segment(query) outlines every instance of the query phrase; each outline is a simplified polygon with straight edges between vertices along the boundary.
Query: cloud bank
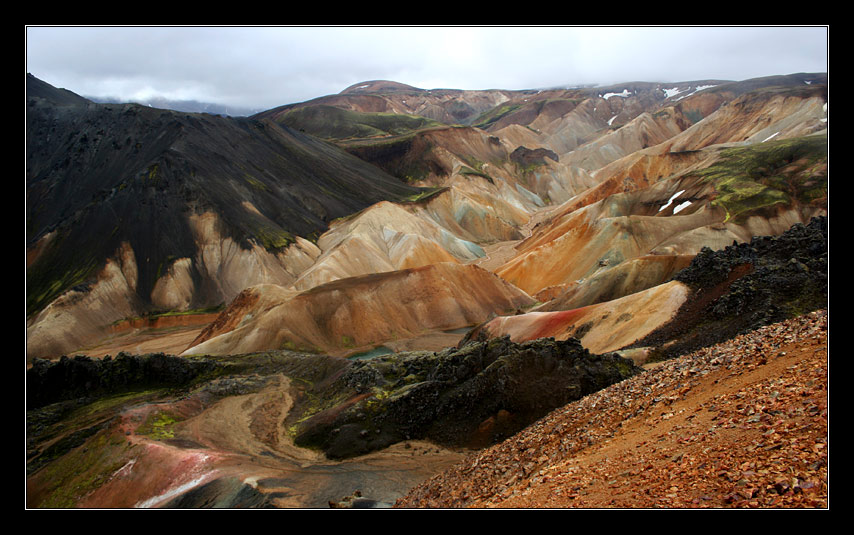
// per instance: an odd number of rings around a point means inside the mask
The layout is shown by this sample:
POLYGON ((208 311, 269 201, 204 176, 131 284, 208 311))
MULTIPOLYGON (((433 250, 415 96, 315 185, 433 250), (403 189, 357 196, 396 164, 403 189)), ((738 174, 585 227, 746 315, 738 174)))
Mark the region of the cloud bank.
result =
POLYGON ((334 27, 32 27, 26 29, 27 71, 49 83, 85 96, 141 100, 156 96, 264 109, 332 94, 361 81, 387 79, 423 88, 490 89, 524 89, 596 83, 605 84, 627 81, 653 81, 670 82, 710 78, 737 80, 777 74, 827 71, 828 27, 334 27))

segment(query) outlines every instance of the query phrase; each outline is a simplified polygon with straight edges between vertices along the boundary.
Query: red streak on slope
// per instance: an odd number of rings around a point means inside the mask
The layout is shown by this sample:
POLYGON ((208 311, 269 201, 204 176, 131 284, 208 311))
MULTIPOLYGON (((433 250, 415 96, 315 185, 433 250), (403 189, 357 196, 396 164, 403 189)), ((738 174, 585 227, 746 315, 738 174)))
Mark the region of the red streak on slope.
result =
POLYGON ((568 328, 574 325, 577 321, 585 316, 591 306, 588 306, 566 311, 547 312, 538 317, 536 321, 532 326, 535 330, 525 338, 529 340, 546 337, 553 337, 558 338, 567 332, 568 328))

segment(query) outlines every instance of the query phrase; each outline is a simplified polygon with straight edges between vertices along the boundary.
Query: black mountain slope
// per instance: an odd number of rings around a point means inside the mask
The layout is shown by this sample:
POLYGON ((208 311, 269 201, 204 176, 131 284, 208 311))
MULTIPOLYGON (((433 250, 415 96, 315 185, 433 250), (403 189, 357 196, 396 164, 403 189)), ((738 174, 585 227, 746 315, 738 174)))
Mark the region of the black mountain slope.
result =
POLYGON ((323 141, 271 122, 160 110, 136 105, 100 105, 28 76, 26 155, 27 251, 48 233, 56 233, 27 270, 28 317, 66 289, 86 282, 124 242, 131 244, 139 266, 139 296, 146 302, 160 270, 168 259, 195 256, 193 237, 187 221, 188 212, 214 211, 223 223, 222 233, 247 247, 253 241, 271 250, 287 246, 295 235, 310 236, 326 230, 329 221, 355 212, 381 200, 399 200, 419 192, 379 169, 323 141))

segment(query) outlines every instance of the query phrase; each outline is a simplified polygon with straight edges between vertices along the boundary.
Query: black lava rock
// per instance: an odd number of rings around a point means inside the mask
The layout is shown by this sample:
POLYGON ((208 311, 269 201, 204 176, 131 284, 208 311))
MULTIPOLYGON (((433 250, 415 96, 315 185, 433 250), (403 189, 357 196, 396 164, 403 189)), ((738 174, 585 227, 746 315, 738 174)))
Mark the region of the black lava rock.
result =
MULTIPOLYGON (((505 337, 467 344, 460 348, 448 348, 437 353, 417 352, 388 355, 354 363, 329 390, 345 401, 335 403, 300 424, 295 440, 297 445, 319 448, 330 458, 345 458, 367 453, 406 439, 428 439, 450 447, 482 447, 504 439, 556 408, 631 376, 640 371, 631 361, 612 354, 592 355, 575 339, 561 341, 542 339, 518 344, 505 337)), ((322 391, 313 394, 323 397, 322 391)))

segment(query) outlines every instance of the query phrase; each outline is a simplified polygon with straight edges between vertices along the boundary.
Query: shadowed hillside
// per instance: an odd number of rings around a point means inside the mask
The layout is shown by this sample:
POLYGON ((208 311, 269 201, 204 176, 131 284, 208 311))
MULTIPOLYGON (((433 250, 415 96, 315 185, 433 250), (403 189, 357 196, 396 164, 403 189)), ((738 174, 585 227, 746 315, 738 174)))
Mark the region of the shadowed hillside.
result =
POLYGON ((212 211, 220 216, 224 235, 244 244, 253 241, 272 251, 286 247, 297 235, 307 236, 324 231, 328 222, 384 199, 398 199, 418 192, 375 168, 335 148, 294 131, 259 121, 172 112, 131 105, 84 105, 59 107, 44 99, 31 99, 28 111, 28 244, 34 244, 50 233, 52 243, 29 267, 29 313, 33 314, 64 289, 84 282, 126 241, 139 259, 139 294, 144 302, 168 259, 194 256, 194 237, 187 221, 188 214, 212 211), (104 229, 94 235, 89 229, 104 229))

